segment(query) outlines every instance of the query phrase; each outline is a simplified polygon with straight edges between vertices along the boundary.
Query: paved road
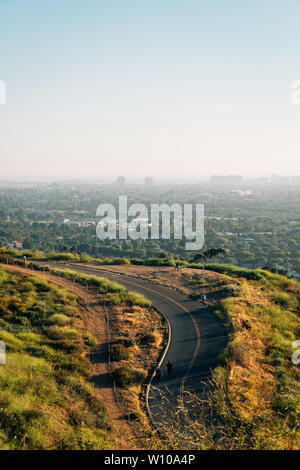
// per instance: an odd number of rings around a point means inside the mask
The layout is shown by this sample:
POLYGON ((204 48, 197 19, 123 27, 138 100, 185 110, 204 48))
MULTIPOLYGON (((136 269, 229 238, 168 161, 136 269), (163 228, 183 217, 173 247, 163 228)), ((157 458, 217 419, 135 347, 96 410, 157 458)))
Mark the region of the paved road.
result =
MULTIPOLYGON (((95 275, 96 274, 118 282, 129 290, 141 293, 150 300, 156 308, 160 310, 168 320, 171 328, 171 340, 169 348, 162 365, 163 375, 159 386, 155 386, 155 379, 149 395, 149 404, 153 419, 159 427, 169 420, 177 405, 177 398, 181 396, 183 389, 200 393, 203 386, 202 384, 210 375, 211 371, 218 363, 218 356, 224 350, 227 340, 225 329, 211 310, 199 302, 191 300, 179 292, 164 286, 159 285, 147 280, 113 273, 102 268, 86 267, 72 265, 71 269, 95 275), (166 364, 169 359, 173 363, 174 369, 172 376, 168 378, 166 364), (169 400, 172 405, 172 409, 166 404, 169 400)), ((63 267, 55 262, 50 264, 63 267)))

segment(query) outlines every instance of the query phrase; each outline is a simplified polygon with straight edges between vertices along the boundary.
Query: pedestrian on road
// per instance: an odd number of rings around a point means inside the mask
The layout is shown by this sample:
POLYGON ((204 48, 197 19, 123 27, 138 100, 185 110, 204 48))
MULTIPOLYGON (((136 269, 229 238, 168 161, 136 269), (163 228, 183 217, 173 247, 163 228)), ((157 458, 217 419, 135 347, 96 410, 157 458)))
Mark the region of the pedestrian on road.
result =
POLYGON ((167 366, 168 377, 169 376, 171 376, 173 371, 173 366, 172 362, 168 361, 167 366))
POLYGON ((157 384, 160 384, 162 373, 161 369, 159 367, 156 373, 156 380, 157 384))

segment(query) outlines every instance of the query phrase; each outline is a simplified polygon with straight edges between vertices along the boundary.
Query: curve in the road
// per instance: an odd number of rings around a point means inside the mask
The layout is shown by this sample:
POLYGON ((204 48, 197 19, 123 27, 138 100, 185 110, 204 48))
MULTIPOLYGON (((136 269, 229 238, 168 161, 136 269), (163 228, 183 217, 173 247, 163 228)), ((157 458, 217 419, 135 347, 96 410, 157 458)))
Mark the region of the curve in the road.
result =
POLYGON ((149 405, 154 423, 159 427, 172 419, 172 415, 180 405, 178 399, 182 396, 183 390, 193 391, 200 394, 203 389, 203 383, 210 377, 212 369, 217 366, 220 353, 224 350, 227 342, 227 337, 225 329, 209 307, 190 299, 178 291, 154 283, 144 279, 111 272, 101 268, 81 266, 71 264, 72 269, 91 274, 97 274, 102 277, 117 281, 129 290, 133 290, 146 296, 168 321, 172 332, 172 339, 162 363, 163 376, 160 385, 152 386, 149 395, 149 405), (173 374, 168 377, 165 365, 169 359, 173 364, 173 374))

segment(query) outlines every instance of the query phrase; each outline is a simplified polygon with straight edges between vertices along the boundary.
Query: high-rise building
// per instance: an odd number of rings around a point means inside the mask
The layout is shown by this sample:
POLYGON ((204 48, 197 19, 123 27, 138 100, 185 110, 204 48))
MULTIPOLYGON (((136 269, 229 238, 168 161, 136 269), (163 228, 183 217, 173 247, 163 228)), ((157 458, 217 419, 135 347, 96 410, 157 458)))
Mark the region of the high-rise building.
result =
POLYGON ((116 180, 116 184, 119 185, 125 185, 126 181, 125 177, 123 176, 119 176, 116 180))

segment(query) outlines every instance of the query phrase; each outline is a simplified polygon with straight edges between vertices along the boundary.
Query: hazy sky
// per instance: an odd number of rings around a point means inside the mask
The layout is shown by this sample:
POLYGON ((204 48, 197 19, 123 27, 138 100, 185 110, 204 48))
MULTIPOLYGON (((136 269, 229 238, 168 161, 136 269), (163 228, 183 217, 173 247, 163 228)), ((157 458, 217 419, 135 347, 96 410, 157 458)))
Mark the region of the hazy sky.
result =
POLYGON ((273 173, 300 174, 300 105, 291 105, 291 83, 300 78, 300 0, 75 0, 0 0, 0 79, 7 83, 7 105, 0 105, 0 179, 51 177, 84 177, 101 178, 107 175, 191 176, 199 179, 211 174, 242 174, 261 175, 273 173))

